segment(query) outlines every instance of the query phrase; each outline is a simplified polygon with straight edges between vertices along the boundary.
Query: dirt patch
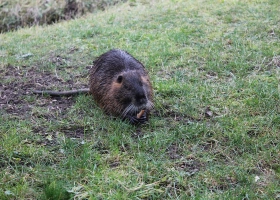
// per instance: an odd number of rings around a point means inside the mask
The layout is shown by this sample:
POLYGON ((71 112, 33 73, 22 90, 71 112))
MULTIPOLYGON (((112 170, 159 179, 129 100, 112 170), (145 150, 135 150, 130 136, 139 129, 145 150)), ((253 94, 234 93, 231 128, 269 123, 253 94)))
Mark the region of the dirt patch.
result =
POLYGON ((214 151, 217 147, 219 142, 217 140, 213 139, 209 139, 209 140, 204 141, 200 144, 198 146, 199 149, 203 151, 208 151, 206 152, 214 151))
POLYGON ((163 105, 163 107, 159 110, 152 110, 152 116, 156 116, 162 118, 164 118, 171 122, 172 121, 174 121, 182 123, 187 125, 191 123, 203 121, 203 117, 197 118, 190 116, 185 113, 179 112, 172 110, 171 106, 169 105, 163 105))
MULTIPOLYGON (((74 104, 74 97, 60 97, 52 98, 48 96, 35 95, 31 92, 34 90, 43 90, 50 89, 54 90, 57 88, 66 88, 70 90, 80 88, 87 88, 86 84, 77 83, 72 80, 64 80, 49 72, 41 72, 34 67, 27 67, 23 66, 19 67, 9 65, 0 70, 0 109, 1 114, 13 118, 23 119, 30 118, 42 118, 48 120, 57 120, 57 118, 63 118, 67 112, 68 109, 74 104)), ((84 127, 79 127, 79 128, 63 130, 65 134, 72 138, 81 138, 84 134, 84 127)), ((55 135, 43 135, 43 138, 48 138, 42 142, 46 145, 52 145, 54 141, 55 135)), ((47 132, 47 127, 33 127, 33 133, 44 134, 47 132)))
POLYGON ((84 137, 84 136, 88 130, 84 127, 80 126, 81 127, 74 127, 62 129, 61 132, 62 132, 66 134, 72 138, 79 139, 85 138, 84 137))
POLYGON ((69 80, 65 81, 55 76, 51 72, 46 72, 42 73, 35 68, 19 67, 8 65, 5 69, 0 71, 1 78, 0 79, 0 108, 9 115, 13 115, 19 117, 24 117, 31 114, 30 112, 34 106, 42 107, 46 107, 51 112, 54 110, 58 110, 62 113, 73 104, 73 97, 63 98, 52 98, 45 96, 38 96, 31 94, 34 89, 40 90, 44 90, 58 87, 65 88, 73 89, 80 88, 86 88, 88 85, 76 85, 73 80, 69 80))
POLYGON ((182 152, 181 148, 177 145, 175 144, 173 144, 169 146, 166 151, 167 151, 167 153, 170 159, 180 159, 182 156, 182 152))
POLYGON ((179 171, 183 171, 190 176, 196 173, 201 170, 202 167, 204 167, 204 164, 196 158, 193 154, 189 154, 188 156, 184 156, 184 154, 182 148, 177 144, 171 144, 166 150, 166 152, 170 159, 175 160, 177 160, 177 162, 175 162, 175 166, 173 167, 179 171))
POLYGON ((280 68, 280 55, 276 56, 274 56, 268 64, 269 67, 274 68, 280 68))
POLYGON ((131 148, 129 144, 127 143, 123 143, 125 144, 122 144, 119 148, 121 152, 126 152, 131 150, 131 148))
POLYGON ((60 137, 60 133, 62 133, 67 136, 67 137, 80 142, 83 143, 83 141, 86 137, 86 134, 88 130, 85 127, 81 126, 76 126, 64 127, 58 128, 55 132, 53 131, 48 131, 48 129, 49 128, 40 126, 41 127, 34 127, 32 128, 33 132, 39 135, 40 135, 40 139, 35 141, 34 142, 39 145, 44 146, 53 146, 57 145, 60 137))
POLYGON ((229 176, 222 177, 215 179, 210 180, 209 186, 208 187, 210 191, 218 193, 218 192, 227 190, 231 188, 232 189, 237 187, 239 183, 238 182, 237 178, 233 175, 234 176, 227 175, 229 176))
POLYGON ((182 162, 176 163, 175 168, 179 171, 183 171, 189 175, 187 176, 191 176, 200 171, 203 166, 203 164, 199 161, 195 159, 191 158, 187 160, 182 162))
POLYGON ((117 161, 110 161, 109 164, 110 169, 111 168, 115 168, 119 166, 121 164, 119 160, 115 160, 117 161))

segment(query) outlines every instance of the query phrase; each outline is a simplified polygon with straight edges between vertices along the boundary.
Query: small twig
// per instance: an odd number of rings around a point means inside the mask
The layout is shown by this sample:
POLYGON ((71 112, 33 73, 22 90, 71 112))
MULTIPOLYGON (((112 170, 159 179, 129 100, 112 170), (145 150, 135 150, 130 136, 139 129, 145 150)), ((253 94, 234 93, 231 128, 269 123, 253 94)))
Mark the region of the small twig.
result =
POLYGON ((142 118, 140 117, 144 114, 145 110, 141 110, 137 115, 137 119, 142 118))

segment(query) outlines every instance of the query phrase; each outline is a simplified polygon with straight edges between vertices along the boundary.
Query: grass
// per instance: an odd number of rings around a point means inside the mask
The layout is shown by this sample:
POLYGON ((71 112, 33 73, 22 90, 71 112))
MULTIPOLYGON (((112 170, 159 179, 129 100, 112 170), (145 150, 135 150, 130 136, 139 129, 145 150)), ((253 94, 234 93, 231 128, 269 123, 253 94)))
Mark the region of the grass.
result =
POLYGON ((162 1, 142 1, 130 2, 77 19, 48 26, 26 28, 0 35, 0 82, 1 91, 0 132, 0 199, 167 199, 280 199, 280 145, 279 141, 280 121, 280 102, 279 89, 280 57, 279 0, 224 1, 218 0, 162 1), (128 51, 143 63, 149 72, 154 86, 156 106, 148 125, 136 127, 105 115, 96 105, 90 96, 57 99, 41 96, 33 96, 30 92, 33 88, 64 89, 84 87, 88 80, 88 71, 86 66, 91 65, 95 57, 112 48, 120 48, 128 51))
POLYGON ((36 0, 1 0, 0 3, 0 32, 5 32, 28 26, 48 24, 52 24, 62 20, 69 20, 76 17, 79 17, 87 13, 91 13, 97 10, 103 10, 109 6, 110 6, 122 1, 114 0, 88 0, 84 1, 78 0, 52 0, 48 1, 36 0))

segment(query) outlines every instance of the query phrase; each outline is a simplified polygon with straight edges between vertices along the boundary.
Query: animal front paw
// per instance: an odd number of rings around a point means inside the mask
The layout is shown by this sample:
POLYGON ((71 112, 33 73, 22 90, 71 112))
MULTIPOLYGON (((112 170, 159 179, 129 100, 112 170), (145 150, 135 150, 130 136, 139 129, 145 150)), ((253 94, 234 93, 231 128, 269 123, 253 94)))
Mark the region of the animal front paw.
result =
POLYGON ((134 125, 141 124, 142 124, 148 121, 147 115, 146 112, 146 110, 140 118, 137 118, 137 116, 133 116, 129 115, 126 116, 130 123, 134 125))

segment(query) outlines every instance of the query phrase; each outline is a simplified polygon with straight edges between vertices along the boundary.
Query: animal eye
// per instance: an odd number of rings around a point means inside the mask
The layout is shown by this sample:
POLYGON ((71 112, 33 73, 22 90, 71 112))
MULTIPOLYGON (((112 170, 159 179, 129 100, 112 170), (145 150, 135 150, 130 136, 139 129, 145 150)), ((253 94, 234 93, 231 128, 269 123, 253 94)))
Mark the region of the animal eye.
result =
POLYGON ((122 83, 123 77, 124 76, 118 76, 117 81, 118 83, 122 83))

